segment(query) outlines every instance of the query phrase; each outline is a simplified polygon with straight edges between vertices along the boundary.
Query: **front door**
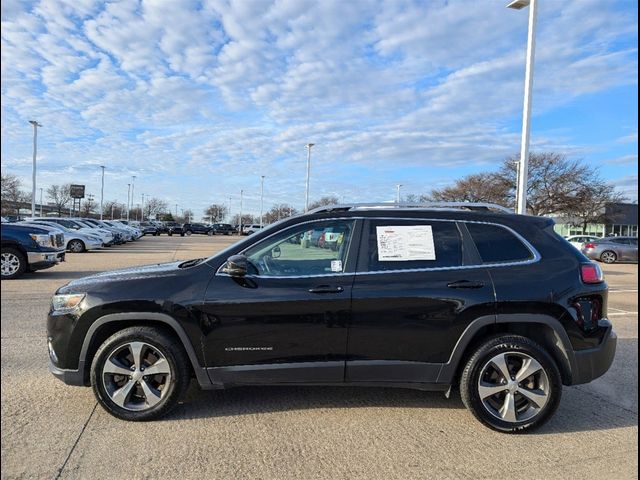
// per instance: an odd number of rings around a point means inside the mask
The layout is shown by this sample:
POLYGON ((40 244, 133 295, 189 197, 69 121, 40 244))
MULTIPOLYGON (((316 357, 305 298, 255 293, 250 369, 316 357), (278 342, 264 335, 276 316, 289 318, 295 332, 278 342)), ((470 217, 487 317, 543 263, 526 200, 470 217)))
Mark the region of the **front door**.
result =
POLYGON ((262 240, 242 252, 247 257, 251 272, 243 278, 234 278, 219 272, 213 277, 207 289, 203 312, 206 327, 203 348, 212 381, 226 384, 285 383, 294 382, 317 383, 343 382, 348 323, 350 316, 356 245, 352 241, 358 223, 353 219, 308 222, 290 227, 262 240), (320 233, 332 232, 332 242, 319 242, 320 233))
POLYGON ((495 314, 494 294, 491 278, 484 267, 463 268, 470 264, 478 264, 477 253, 463 248, 462 234, 456 222, 435 220, 375 219, 365 223, 353 292, 352 319, 349 334, 346 380, 351 382, 435 383, 443 363, 447 362, 456 342, 468 324, 477 317, 495 314))

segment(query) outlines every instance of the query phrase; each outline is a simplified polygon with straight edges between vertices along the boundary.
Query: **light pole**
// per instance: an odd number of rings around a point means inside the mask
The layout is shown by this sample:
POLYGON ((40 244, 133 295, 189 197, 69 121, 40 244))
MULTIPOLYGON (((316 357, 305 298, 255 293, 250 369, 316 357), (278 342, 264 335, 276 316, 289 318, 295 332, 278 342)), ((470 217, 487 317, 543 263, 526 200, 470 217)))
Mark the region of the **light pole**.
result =
POLYGON ((144 221, 144 201, 145 195, 143 192, 141 195, 142 199, 141 208, 141 221, 144 221))
POLYGON ((35 207, 36 185, 36 168, 37 146, 37 128, 43 126, 33 119, 28 122, 33 125, 33 157, 32 180, 32 187, 31 210, 31 217, 35 216, 35 207))
POLYGON ((242 216, 243 212, 242 213, 243 207, 243 190, 241 190, 240 193, 240 207, 239 226, 239 234, 242 235, 242 224, 243 224, 242 220, 242 216))
POLYGON ((509 3, 506 7, 519 10, 529 5, 528 35, 526 61, 524 98, 522 132, 520 158, 520 162, 518 174, 516 197, 516 212, 519 214, 526 214, 527 208, 527 188, 530 133, 530 124, 532 97, 533 72, 535 51, 535 34, 537 15, 537 0, 516 0, 509 3))
POLYGON ((132 176, 131 191, 131 209, 133 209, 134 203, 134 188, 136 176, 134 175, 132 176))
POLYGON ((131 184, 127 184, 128 186, 127 203, 127 207, 126 218, 128 222, 129 220, 129 218, 130 208, 129 208, 131 200, 130 201, 131 193, 131 184))
POLYGON ((305 203, 305 212, 307 212, 309 208, 309 195, 310 173, 311 150, 311 149, 315 144, 313 143, 306 144, 307 152, 307 159, 306 180, 305 203))
POLYGON ((175 218, 176 216, 175 220, 177 223, 178 213, 178 204, 175 204, 175 218))
POLYGON ((232 219, 231 212, 231 206, 232 198, 233 197, 229 196, 228 217, 228 220, 230 224, 232 219))
POLYGON ((40 191, 40 216, 43 217, 43 189, 41 186, 40 191))
POLYGON ((102 165, 100 166, 101 170, 101 191, 100 212, 100 220, 104 219, 103 218, 103 212, 104 192, 104 184, 105 166, 102 165))
POLYGON ((263 225, 263 208, 264 188, 264 181, 265 177, 263 174, 261 177, 261 183, 260 204, 260 226, 262 229, 263 225))
POLYGON ((396 203, 400 203, 400 190, 403 185, 401 184, 397 184, 396 187, 397 191, 396 198, 396 203))

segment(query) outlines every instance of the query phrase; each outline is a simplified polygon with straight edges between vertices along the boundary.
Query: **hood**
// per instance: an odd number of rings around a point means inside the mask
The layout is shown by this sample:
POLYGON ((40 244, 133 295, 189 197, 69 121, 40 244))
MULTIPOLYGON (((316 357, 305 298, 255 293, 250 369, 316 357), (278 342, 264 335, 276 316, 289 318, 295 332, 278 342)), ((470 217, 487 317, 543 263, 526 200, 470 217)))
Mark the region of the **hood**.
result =
POLYGON ((84 291, 88 288, 111 282, 120 282, 140 280, 145 279, 173 277, 186 269, 194 267, 202 263, 203 259, 194 259, 196 260, 179 261, 149 265, 128 268, 104 272, 84 277, 70 282, 59 289, 58 293, 67 293, 84 291))

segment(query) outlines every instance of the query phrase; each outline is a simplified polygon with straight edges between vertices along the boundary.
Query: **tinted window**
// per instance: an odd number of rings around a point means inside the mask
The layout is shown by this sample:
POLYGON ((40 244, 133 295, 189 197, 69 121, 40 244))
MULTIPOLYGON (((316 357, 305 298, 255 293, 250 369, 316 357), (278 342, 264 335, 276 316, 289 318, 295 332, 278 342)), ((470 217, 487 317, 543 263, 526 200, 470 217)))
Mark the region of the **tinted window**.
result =
POLYGON ((504 262, 521 261, 533 258, 532 252, 515 236, 505 228, 494 225, 467 223, 466 225, 474 241, 484 263, 497 263, 504 262))
POLYGON ((303 224, 283 231, 251 247, 244 253, 255 269, 258 275, 281 276, 329 275, 343 272, 353 232, 354 220, 339 220, 337 221, 323 221, 303 224))
POLYGON ((450 222, 403 220, 376 220, 369 223, 368 271, 403 270, 460 266, 462 262, 462 249, 461 238, 455 222, 450 222), (378 235, 385 235, 385 230, 392 231, 397 230, 403 236, 403 230, 411 235, 407 227, 413 227, 417 235, 413 234, 413 241, 419 239, 419 243, 411 245, 402 253, 398 255, 399 260, 392 260, 383 252, 381 256, 378 248, 380 241, 385 241, 378 235), (425 255, 426 250, 430 251, 429 236, 433 238, 433 256, 428 259, 429 255, 425 255))
POLYGON ((629 245, 630 241, 628 239, 622 238, 614 238, 616 239, 612 239, 611 242, 619 244, 628 245, 629 245))

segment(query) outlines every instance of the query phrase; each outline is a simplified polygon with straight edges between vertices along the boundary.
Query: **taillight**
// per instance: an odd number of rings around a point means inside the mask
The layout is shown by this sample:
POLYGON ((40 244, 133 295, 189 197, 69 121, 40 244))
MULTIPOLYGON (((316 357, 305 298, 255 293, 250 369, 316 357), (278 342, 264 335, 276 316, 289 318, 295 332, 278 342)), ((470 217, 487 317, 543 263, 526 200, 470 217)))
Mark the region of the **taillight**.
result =
POLYGON ((593 243, 589 243, 591 242, 584 244, 584 248, 587 249, 592 249, 596 248, 596 245, 593 243))
POLYGON ((596 284, 604 282, 604 276, 602 271, 599 265, 591 263, 587 264, 581 264, 581 276, 583 283, 588 284, 596 284))

